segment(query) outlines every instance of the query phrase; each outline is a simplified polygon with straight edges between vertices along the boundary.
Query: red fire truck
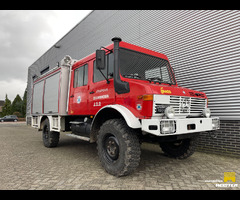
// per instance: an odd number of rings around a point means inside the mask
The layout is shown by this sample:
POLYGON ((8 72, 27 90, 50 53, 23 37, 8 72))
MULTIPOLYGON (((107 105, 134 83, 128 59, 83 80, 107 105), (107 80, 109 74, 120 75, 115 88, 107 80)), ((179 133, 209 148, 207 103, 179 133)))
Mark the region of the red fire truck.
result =
POLYGON ((206 131, 210 132, 220 128, 219 118, 211 118, 210 108, 207 108, 208 100, 205 93, 185 88, 179 87, 175 78, 173 70, 166 55, 121 41, 119 37, 112 38, 113 43, 106 47, 102 47, 92 54, 78 61, 73 59, 69 56, 65 56, 59 66, 44 74, 34 81, 32 92, 32 103, 31 108, 32 126, 42 131, 43 144, 47 147, 54 147, 58 145, 60 132, 90 142, 97 142, 97 148, 100 161, 104 169, 109 173, 116 176, 124 176, 134 171, 140 163, 140 142, 154 142, 159 144, 165 154, 171 157, 183 159, 192 155, 195 149, 199 132, 206 131))

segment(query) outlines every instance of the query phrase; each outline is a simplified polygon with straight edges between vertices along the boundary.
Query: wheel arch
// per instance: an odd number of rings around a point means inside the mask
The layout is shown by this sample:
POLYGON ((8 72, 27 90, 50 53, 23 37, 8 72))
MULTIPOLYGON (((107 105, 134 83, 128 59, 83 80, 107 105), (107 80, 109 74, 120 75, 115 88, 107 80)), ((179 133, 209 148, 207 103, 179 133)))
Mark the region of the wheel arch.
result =
POLYGON ((43 122, 46 120, 44 119, 48 119, 49 120, 47 116, 41 116, 40 119, 40 127, 39 131, 41 131, 43 128, 43 122))
POLYGON ((97 114, 95 116, 92 122, 91 127, 90 142, 95 142, 98 131, 99 130, 101 125, 106 121, 110 119, 119 118, 120 118, 124 119, 127 124, 130 128, 136 129, 141 128, 141 124, 138 118, 135 117, 130 110, 123 106, 119 105, 107 105, 99 110, 97 114))

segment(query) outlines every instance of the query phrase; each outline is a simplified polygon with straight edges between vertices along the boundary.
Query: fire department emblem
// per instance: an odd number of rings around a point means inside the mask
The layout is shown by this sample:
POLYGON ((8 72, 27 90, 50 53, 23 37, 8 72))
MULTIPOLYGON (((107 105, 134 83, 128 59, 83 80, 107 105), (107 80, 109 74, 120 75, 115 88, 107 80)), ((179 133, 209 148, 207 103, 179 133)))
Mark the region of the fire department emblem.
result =
POLYGON ((142 110, 142 108, 141 104, 137 104, 136 108, 138 109, 136 110, 142 110))
POLYGON ((77 99, 77 100, 78 105, 81 101, 81 96, 78 96, 77 99))

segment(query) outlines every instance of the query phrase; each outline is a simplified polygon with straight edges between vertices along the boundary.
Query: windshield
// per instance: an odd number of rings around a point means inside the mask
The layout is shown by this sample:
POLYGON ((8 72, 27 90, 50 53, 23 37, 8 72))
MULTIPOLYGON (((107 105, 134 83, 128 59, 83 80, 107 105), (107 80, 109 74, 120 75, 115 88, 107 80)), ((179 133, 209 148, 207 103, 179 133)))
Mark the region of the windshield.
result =
POLYGON ((176 85, 175 80, 168 61, 167 60, 156 57, 146 54, 123 48, 120 48, 119 55, 120 72, 123 77, 130 78, 140 79, 145 80, 162 83, 167 83, 172 85, 176 85))

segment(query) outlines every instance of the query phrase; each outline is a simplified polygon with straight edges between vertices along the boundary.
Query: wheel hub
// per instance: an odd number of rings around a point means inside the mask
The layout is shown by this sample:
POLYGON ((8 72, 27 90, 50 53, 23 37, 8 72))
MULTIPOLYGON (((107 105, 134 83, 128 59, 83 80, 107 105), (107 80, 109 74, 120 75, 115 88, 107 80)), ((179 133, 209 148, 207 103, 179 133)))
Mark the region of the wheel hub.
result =
POLYGON ((107 137, 105 143, 105 147, 108 158, 113 161, 118 159, 119 155, 119 145, 117 140, 115 136, 111 135, 112 136, 107 137))

